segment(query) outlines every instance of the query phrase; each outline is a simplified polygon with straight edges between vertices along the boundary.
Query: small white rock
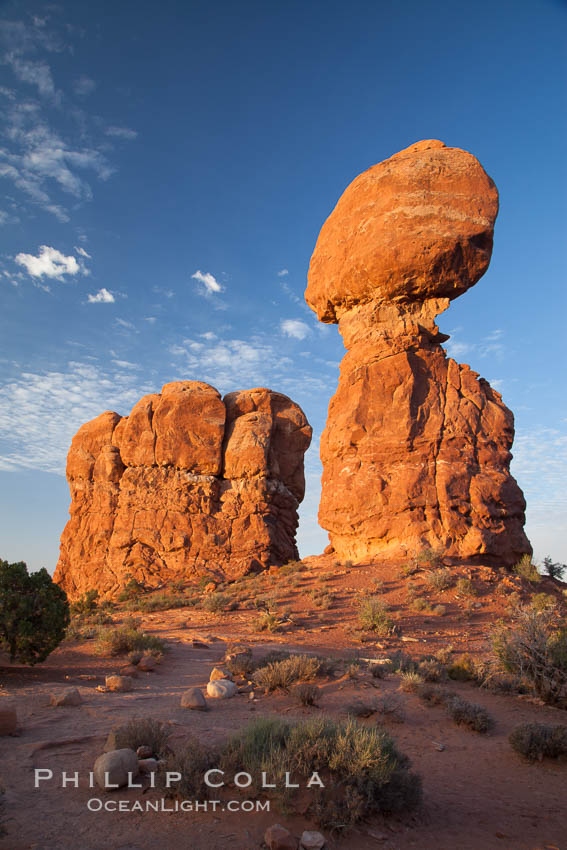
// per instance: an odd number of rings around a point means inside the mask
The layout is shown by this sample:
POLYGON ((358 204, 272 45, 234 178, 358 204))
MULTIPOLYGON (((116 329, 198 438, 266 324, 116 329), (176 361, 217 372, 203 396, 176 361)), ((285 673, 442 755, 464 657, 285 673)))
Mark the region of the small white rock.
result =
POLYGON ((115 750, 103 754, 95 761, 94 768, 94 777, 100 788, 112 790, 113 786, 122 787, 128 784, 129 772, 134 779, 138 774, 139 770, 138 765, 138 759, 135 751, 127 748, 115 750))
POLYGON ((300 841, 300 846, 301 850, 322 850, 325 844, 325 838, 320 832, 314 831, 303 831, 300 841))

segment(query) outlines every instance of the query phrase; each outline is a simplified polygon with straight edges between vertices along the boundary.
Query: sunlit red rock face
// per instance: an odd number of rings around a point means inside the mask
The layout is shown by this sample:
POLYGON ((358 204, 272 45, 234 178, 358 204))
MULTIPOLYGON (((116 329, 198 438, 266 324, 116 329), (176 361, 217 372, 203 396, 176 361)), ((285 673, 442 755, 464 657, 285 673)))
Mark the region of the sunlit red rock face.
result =
POLYGON ((303 455, 310 443, 311 429, 301 409, 284 395, 261 388, 231 393, 222 398, 215 388, 199 381, 166 383, 160 394, 145 395, 125 418, 109 411, 82 426, 74 437, 67 459, 67 475, 71 492, 71 517, 62 535, 60 556, 55 578, 73 598, 92 588, 109 595, 120 589, 131 577, 151 588, 195 574, 235 577, 270 564, 280 564, 298 556, 295 541, 298 506, 304 495, 303 455))
POLYGON ((498 200, 496 187, 473 155, 435 140, 420 142, 364 172, 350 184, 322 228, 310 265, 306 300, 322 322, 338 323, 347 351, 341 365, 338 390, 331 400, 321 443, 323 478, 319 519, 339 557, 403 556, 426 546, 440 547, 447 556, 510 565, 531 548, 523 530, 525 505, 523 494, 509 471, 514 430, 513 416, 496 391, 467 366, 449 359, 440 344, 449 338, 439 332, 434 319, 457 297, 477 282, 489 265, 498 200))

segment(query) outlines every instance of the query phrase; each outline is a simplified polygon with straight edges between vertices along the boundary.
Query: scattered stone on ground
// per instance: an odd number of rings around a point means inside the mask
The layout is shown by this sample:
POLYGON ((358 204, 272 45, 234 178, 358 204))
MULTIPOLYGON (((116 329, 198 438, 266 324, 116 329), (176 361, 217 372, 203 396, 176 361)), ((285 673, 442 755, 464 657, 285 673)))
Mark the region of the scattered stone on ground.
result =
POLYGON ((79 706, 83 701, 81 695, 77 688, 71 687, 60 691, 52 693, 50 700, 52 706, 79 706))
POLYGON ((206 711, 208 708, 206 700, 204 695, 200 688, 195 688, 187 689, 181 696, 180 704, 182 708, 185 708, 201 711, 206 711))
POLYGON ((128 676, 116 675, 106 676, 105 682, 106 688, 110 691, 124 692, 132 690, 133 686, 132 678, 128 676))
POLYGON ((209 681, 207 688, 207 696, 214 698, 225 699, 230 698, 236 695, 238 689, 234 682, 224 679, 220 679, 213 681, 209 681))
POLYGON ((297 850, 298 846, 297 839, 293 836, 291 832, 279 824, 272 825, 265 831, 264 840, 269 850, 297 850))
POLYGON ((111 790, 115 787, 122 787, 128 784, 129 773, 133 779, 138 775, 138 759, 135 751, 128 748, 118 749, 104 753, 96 759, 93 770, 95 780, 100 788, 111 790))

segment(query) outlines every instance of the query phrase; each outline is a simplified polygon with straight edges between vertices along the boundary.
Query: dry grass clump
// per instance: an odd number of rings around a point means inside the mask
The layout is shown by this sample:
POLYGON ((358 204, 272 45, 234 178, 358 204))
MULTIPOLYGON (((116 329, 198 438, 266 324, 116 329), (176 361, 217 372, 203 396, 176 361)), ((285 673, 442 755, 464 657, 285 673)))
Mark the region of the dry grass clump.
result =
POLYGON ((271 610, 272 611, 265 611, 259 614, 257 619, 252 626, 253 630, 259 632, 265 631, 274 632, 279 631, 284 622, 275 611, 271 610))
POLYGON ((426 658, 419 663, 418 670, 418 674, 425 682, 439 682, 444 680, 447 674, 444 666, 435 658, 426 658))
POLYGON ((419 673, 412 671, 401 672, 400 689, 407 693, 417 693, 420 686, 424 681, 422 677, 419 673))
POLYGON ((444 568, 435 570, 426 574, 425 579, 432 590, 441 591, 445 590, 453 586, 454 582, 454 577, 451 570, 448 568, 444 568))
POLYGON ((135 751, 141 746, 147 746, 151 748, 154 757, 159 758, 166 756, 170 751, 168 743, 171 731, 167 724, 152 718, 135 718, 130 720, 124 725, 114 730, 116 749, 129 748, 135 751))
POLYGON ((559 618, 554 610, 537 611, 529 606, 517 610, 515 622, 511 626, 503 623, 499 624, 492 634, 492 642, 495 658, 495 673, 502 672, 512 674, 525 681, 538 696, 547 703, 560 705, 567 704, 567 623, 559 618))
POLYGON ((531 605, 536 611, 541 612, 550 610, 554 610, 557 606, 557 601, 553 595, 545 593, 537 593, 532 595, 530 602, 531 605))
MULTIPOLYGON (((265 771, 279 787, 283 786, 285 773, 289 773, 294 782, 304 783, 315 771, 323 778, 324 788, 314 785, 311 790, 312 800, 307 814, 325 828, 339 829, 381 813, 406 812, 416 807, 421 797, 421 783, 419 777, 409 771, 409 759, 399 752, 387 732, 380 728, 363 726, 350 719, 345 722, 335 722, 320 716, 293 724, 278 718, 260 718, 230 739, 221 757, 221 767, 229 772, 245 771, 255 777, 265 771)), ((287 791, 286 809, 293 810, 293 788, 287 791)), ((250 786, 245 792, 250 796, 250 786)))
POLYGON ((301 655, 293 655, 286 659, 266 664, 258 668, 254 674, 254 680, 257 685, 264 688, 268 692, 278 689, 287 690, 294 682, 310 680, 315 677, 319 669, 320 663, 316 657, 301 655))
POLYGON ((394 628, 394 622, 389 614, 388 606, 378 597, 371 596, 361 600, 358 615, 358 619, 361 627, 365 630, 374 632, 380 636, 385 636, 391 634, 394 628))
POLYGON ((332 608, 336 597, 326 589, 322 588, 314 588, 309 595, 314 604, 319 608, 326 610, 332 608))
POLYGON ((202 602, 201 605, 204 610, 211 613, 219 614, 227 610, 233 610, 236 604, 230 595, 220 592, 213 592, 205 597, 202 602))
POLYGON ((567 755, 567 725, 553 725, 537 723, 524 723, 516 727, 510 734, 508 740, 513 749, 530 761, 541 760, 545 758, 557 758, 563 755, 567 755))
POLYGON ((493 724, 492 718, 486 710, 481 706, 470 703, 457 696, 453 696, 446 703, 449 716, 457 725, 462 725, 472 730, 481 733, 487 733, 493 724))
POLYGON ((525 554, 513 568, 513 572, 517 575, 525 579, 531 583, 539 583, 541 579, 541 576, 533 563, 530 555, 525 554))
POLYGON ((462 577, 457 580, 456 585, 456 590, 458 595, 464 597, 473 597, 477 595, 476 590, 473 583, 471 579, 462 577))
POLYGON ((302 683, 297 685, 294 691, 295 695, 301 704, 306 707, 311 706, 316 706, 321 693, 317 686, 309 683, 302 683))
POLYGON ((416 692, 418 697, 424 702, 430 705, 444 705, 452 696, 450 692, 433 684, 424 682, 419 685, 416 692))
POLYGON ((99 630, 97 640, 97 654, 114 656, 137 651, 146 651, 158 655, 164 654, 166 647, 165 641, 139 630, 139 622, 131 618, 121 626, 113 626, 103 627, 99 630))
POLYGON ((456 657, 447 668, 447 673, 449 678, 456 681, 473 681, 477 680, 478 676, 476 664, 474 660, 467 652, 456 657))

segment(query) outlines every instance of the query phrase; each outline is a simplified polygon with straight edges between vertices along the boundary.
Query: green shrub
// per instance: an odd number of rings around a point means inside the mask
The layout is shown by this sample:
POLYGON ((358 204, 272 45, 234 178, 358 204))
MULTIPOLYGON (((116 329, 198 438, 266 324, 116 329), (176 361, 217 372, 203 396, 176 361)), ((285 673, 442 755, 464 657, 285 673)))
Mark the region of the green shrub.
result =
POLYGON ((131 608, 146 613, 156 611, 176 609, 189 606, 194 604, 196 600, 176 593, 163 591, 149 595, 137 600, 132 599, 128 604, 131 608))
POLYGON ((418 673, 425 682, 438 682, 443 681, 446 677, 446 671, 442 664, 436 658, 428 658, 420 661, 418 668, 418 673))
POLYGON ((171 732, 167 724, 152 718, 135 718, 114 730, 116 749, 129 748, 135 751, 141 746, 147 746, 151 748, 153 757, 162 758, 170 752, 168 743, 171 732))
POLYGON ((470 703, 457 696, 453 696, 446 703, 449 716, 457 725, 464 725, 472 730, 481 733, 487 733, 491 727, 493 722, 491 717, 487 711, 481 706, 470 703))
POLYGON ((144 585, 129 575, 125 577, 127 579, 126 583, 120 592, 117 598, 118 602, 125 602, 136 599, 145 591, 144 585))
POLYGON ((9 563, 0 559, 0 645, 4 645, 10 655, 10 660, 32 665, 43 662, 48 656, 62 641, 70 621, 69 604, 64 590, 53 582, 51 577, 45 569, 29 574, 25 562, 9 563))
POLYGON ((442 561, 443 553, 441 549, 432 548, 430 547, 425 547, 417 553, 415 557, 416 563, 420 566, 432 568, 438 567, 442 561))
POLYGON ((394 627, 394 623, 388 612, 388 607, 379 597, 374 596, 361 600, 358 617, 361 627, 366 630, 375 632, 381 636, 385 636, 391 633, 394 627))
POLYGON ((443 568, 427 573, 425 577, 426 581, 433 590, 442 591, 451 587, 454 582, 454 576, 449 568, 443 568))
POLYGON ((473 582, 467 578, 462 577, 457 580, 456 585, 456 590, 459 596, 470 597, 476 596, 476 591, 473 582))
POLYGON ((551 558, 548 556, 543 559, 543 569, 545 574, 551 578, 558 580, 562 580, 565 570, 567 570, 567 565, 558 563, 554 563, 551 558))
POLYGON ((532 583, 537 583, 542 579, 536 567, 533 563, 530 555, 525 554, 513 568, 514 573, 532 583))
POLYGON ((302 561, 288 561, 286 564, 279 568, 278 574, 281 576, 288 576, 298 572, 304 571, 306 568, 302 561))
POLYGON ((253 677, 256 684, 269 692, 277 689, 288 690, 293 683, 300 681, 304 681, 314 678, 317 674, 320 664, 319 660, 315 657, 303 655, 293 655, 286 659, 269 663, 258 668, 255 672, 253 677))
POLYGON ((70 613, 71 617, 77 617, 93 613, 98 608, 98 599, 99 595, 98 590, 94 589, 85 592, 81 597, 70 604, 70 613))
POLYGON ((531 605, 536 611, 541 612, 548 610, 553 610, 558 606, 555 598, 553 595, 545 593, 537 593, 532 595, 530 602, 531 605))
POLYGON ((457 681, 472 681, 477 679, 477 674, 475 662, 473 658, 468 653, 464 653, 455 658, 449 666, 447 672, 450 679, 457 681))
MULTIPOLYGON (((343 723, 337 723, 319 716, 294 724, 288 723, 279 718, 260 718, 231 738, 221 757, 221 766, 228 772, 245 771, 255 777, 266 771, 273 781, 282 783, 286 771, 294 781, 306 780, 315 772, 324 777, 325 787, 312 787, 313 798, 307 813, 325 828, 340 829, 377 814, 407 811, 416 807, 421 797, 421 784, 418 776, 409 772, 409 760, 397 750, 393 741, 384 729, 362 726, 351 719, 343 723)), ((286 796, 294 797, 291 789, 286 796)))
POLYGON ((567 755, 567 725, 552 725, 537 723, 523 723, 516 727, 509 735, 509 742, 512 748, 530 761, 541 760, 545 757, 552 758, 557 758, 562 755, 567 755))
POLYGON ((525 680, 543 701, 552 704, 563 704, 567 702, 567 627, 564 622, 558 620, 554 611, 547 610, 539 612, 530 607, 518 609, 515 623, 511 625, 500 623, 492 633, 492 642, 496 663, 496 672, 506 672, 525 680))
POLYGON ((139 630, 138 626, 128 625, 110 627, 104 627, 100 629, 97 642, 99 654, 114 656, 129 653, 136 650, 143 650, 159 654, 165 652, 165 644, 163 640, 139 630))
POLYGON ((217 614, 227 610, 232 601, 232 597, 226 594, 219 592, 215 592, 208 595, 203 599, 202 604, 203 609, 208 612, 217 614))

